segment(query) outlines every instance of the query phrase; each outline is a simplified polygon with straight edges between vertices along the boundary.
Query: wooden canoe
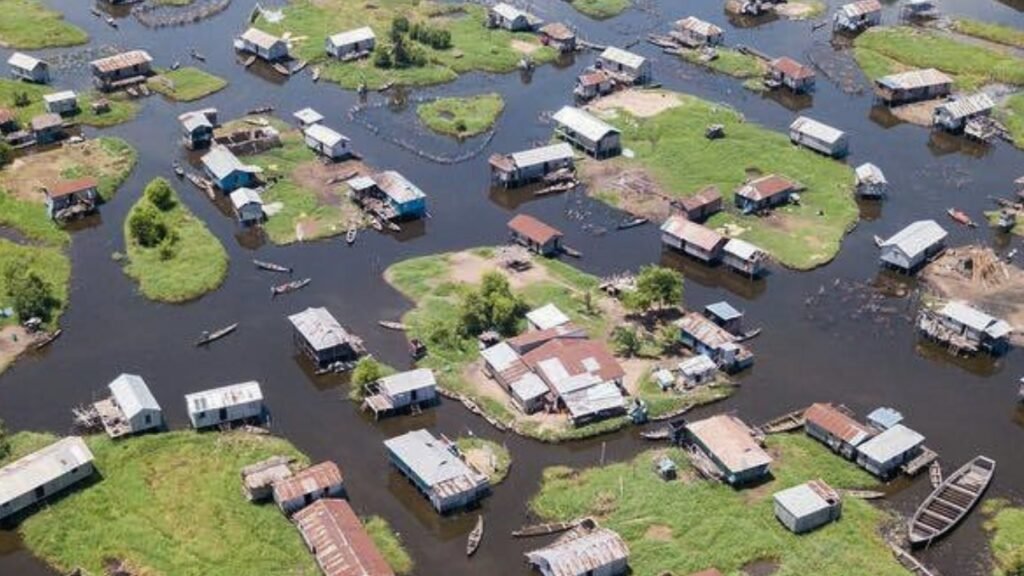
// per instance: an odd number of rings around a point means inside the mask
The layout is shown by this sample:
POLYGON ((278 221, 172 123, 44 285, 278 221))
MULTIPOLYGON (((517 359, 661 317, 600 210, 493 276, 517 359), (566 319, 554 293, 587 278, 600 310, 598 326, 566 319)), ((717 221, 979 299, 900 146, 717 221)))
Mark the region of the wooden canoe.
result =
POLYGON ((40 349, 44 348, 49 345, 58 338, 62 335, 62 329, 57 329, 57 330, 42 337, 33 344, 34 349, 40 349))
POLYGON ((392 330, 401 331, 407 330, 407 326, 399 322, 381 320, 377 322, 381 327, 392 330))
POLYGON ((971 510, 981 498, 993 478, 997 462, 984 456, 977 456, 944 480, 940 486, 930 494, 917 510, 909 524, 909 540, 912 546, 924 546, 944 536, 956 526, 971 510))
POLYGON ((801 409, 783 415, 767 422, 758 427, 762 431, 766 434, 774 434, 794 431, 804 426, 805 422, 804 414, 805 410, 801 409))
POLYGON ((234 323, 213 332, 206 332, 196 341, 196 346, 203 346, 226 336, 235 331, 238 327, 238 323, 234 323))
POLYGON ((311 282, 311 278, 304 278, 306 279, 297 280, 271 287, 272 296, 289 293, 303 288, 311 282))
POLYGON ((268 271, 283 273, 292 273, 292 268, 269 262, 254 259, 253 263, 257 268, 268 271))
POLYGON ((534 537, 548 535, 567 531, 577 526, 580 521, 569 521, 567 522, 560 522, 548 523, 526 526, 512 532, 512 536, 516 538, 521 538, 534 537))
POLYGON ((347 244, 351 245, 355 243, 357 235, 357 229, 354 227, 350 227, 346 234, 346 240, 347 244))
POLYGON ((947 214, 956 222, 969 227, 976 227, 976 225, 970 217, 964 212, 953 208, 952 208, 947 209, 947 214))
POLYGON ((468 536, 466 546, 466 552, 467 556, 472 556, 478 549, 482 539, 484 531, 484 519, 482 515, 479 515, 475 526, 468 536))
POLYGON ((646 224, 649 220, 644 217, 637 217, 632 219, 622 222, 617 225, 617 230, 624 230, 639 226, 646 224))
POLYGON ((887 495, 883 492, 870 490, 848 489, 841 490, 841 494, 846 497, 864 500, 871 500, 884 498, 887 495))

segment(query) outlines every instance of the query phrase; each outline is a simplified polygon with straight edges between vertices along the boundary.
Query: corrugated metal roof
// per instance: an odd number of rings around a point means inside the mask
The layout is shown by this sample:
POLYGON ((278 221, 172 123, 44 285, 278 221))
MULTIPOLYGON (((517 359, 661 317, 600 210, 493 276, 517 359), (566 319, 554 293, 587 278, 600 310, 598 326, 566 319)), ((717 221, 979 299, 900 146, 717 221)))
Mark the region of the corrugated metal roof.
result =
POLYGON ((717 367, 713 361, 705 354, 700 354, 693 357, 689 358, 678 364, 678 370, 683 374, 687 376, 693 376, 716 371, 717 367))
POLYGON ((899 424, 903 419, 903 415, 898 411, 889 407, 880 407, 871 412, 867 417, 868 421, 881 427, 887 429, 899 424))
POLYGON ((310 307, 303 311, 289 316, 288 318, 295 328, 315 350, 320 351, 347 344, 356 347, 361 347, 362 343, 360 339, 346 331, 327 309, 323 307, 310 307))
POLYGON ((782 507, 798 518, 804 518, 838 504, 839 500, 838 494, 822 481, 818 480, 798 485, 775 493, 773 497, 774 502, 782 507), (829 501, 830 496, 834 496, 833 501, 829 501))
POLYGON ((608 134, 619 133, 617 129, 582 109, 570 106, 565 106, 551 117, 555 122, 577 133, 594 142, 598 142, 608 134))
POLYGON ((871 163, 863 163, 855 169, 856 178, 858 183, 862 184, 883 185, 887 184, 887 180, 883 172, 875 165, 871 163))
POLYGON ((66 196, 97 188, 98 184, 98 179, 91 177, 84 177, 71 180, 63 180, 47 187, 47 195, 53 198, 66 196))
POLYGON ((36 67, 47 64, 44 61, 20 52, 16 52, 10 56, 7 62, 10 66, 24 70, 33 71, 36 67))
POLYGON ((307 137, 309 137, 325 146, 332 147, 341 142, 350 140, 346 136, 322 124, 315 123, 305 128, 304 132, 307 137))
POLYGON ((955 100, 949 101, 939 106, 935 111, 943 110, 953 118, 964 118, 990 111, 995 107, 995 101, 986 93, 982 92, 975 94, 958 98, 955 100))
POLYGON ((80 437, 67 437, 0 468, 0 504, 9 502, 69 473, 74 469, 93 461, 92 453, 80 437))
POLYGON ((30 122, 31 127, 33 131, 40 131, 46 129, 63 126, 63 120, 60 115, 53 113, 45 113, 33 117, 30 122))
POLYGON ((690 221, 683 216, 673 215, 666 220, 661 227, 661 231, 689 244, 696 246, 708 252, 712 252, 724 241, 724 237, 713 230, 695 222, 690 221))
POLYGON ((781 57, 771 61, 771 67, 784 75, 784 76, 796 79, 804 79, 816 76, 814 69, 788 57, 781 57))
POLYGON ((378 173, 372 177, 380 189, 390 198, 397 203, 401 204, 421 199, 426 197, 424 192, 398 172, 389 170, 384 172, 378 173))
POLYGON ((310 107, 307 107, 293 113, 293 117, 297 119, 304 124, 315 124, 321 122, 326 117, 310 107))
POLYGON ((737 191, 737 195, 756 201, 768 199, 781 194, 788 194, 794 192, 798 185, 793 181, 780 175, 770 174, 751 181, 744 185, 737 191))
POLYGON ((713 349, 718 349, 728 344, 735 343, 736 337, 717 325, 713 322, 699 313, 693 312, 689 312, 675 323, 680 329, 693 336, 696 340, 713 349))
POLYGON ((804 413, 806 421, 820 427, 830 434, 853 446, 861 444, 871 436, 872 432, 865 426, 831 404, 823 403, 814 403, 804 413))
POLYGON ((894 246, 910 258, 914 258, 946 238, 947 232, 937 223, 933 220, 923 220, 912 223, 882 243, 882 247, 894 246))
POLYGON ((610 382, 603 382, 571 392, 561 394, 560 397, 573 419, 577 419, 604 412, 622 409, 625 403, 624 397, 618 386, 610 382))
POLYGON ((752 261, 764 256, 765 252, 753 244, 741 239, 733 238, 727 242, 723 249, 725 253, 732 255, 745 261, 752 261))
POLYGON ((561 378, 575 376, 586 373, 594 374, 603 381, 619 380, 625 376, 624 370, 608 349, 601 342, 585 339, 556 339, 548 342, 524 355, 521 359, 534 370, 540 370, 547 381, 555 386, 561 378), (560 366, 565 373, 562 377, 556 366, 560 366), (556 359, 557 364, 544 362, 556 359))
POLYGON ((720 301, 715 303, 710 304, 705 307, 705 311, 710 313, 724 321, 728 321, 740 318, 742 318, 744 314, 738 310, 729 303, 725 301, 720 301))
POLYGON ((839 141, 845 136, 844 132, 826 124, 805 116, 800 116, 791 124, 790 129, 812 137, 826 143, 833 144, 839 141))
POLYGON ((599 58, 613 62, 632 69, 638 69, 645 64, 646 59, 639 55, 614 46, 608 46, 601 54, 599 58))
POLYGON ((282 41, 281 39, 257 28, 250 28, 240 36, 243 40, 254 45, 267 50, 271 49, 275 44, 282 41))
POLYGON ((772 459, 753 439, 751 429, 736 417, 723 414, 688 424, 687 428, 715 458, 728 468, 730 472, 735 473, 770 464, 772 459))
POLYGON ((75 92, 71 90, 66 90, 48 94, 43 96, 44 101, 48 103, 55 103, 67 100, 75 100, 77 97, 75 92))
POLYGON ((629 559, 629 549, 625 542, 617 533, 605 528, 598 528, 583 535, 568 534, 569 538, 563 537, 547 547, 525 553, 529 562, 538 567, 544 567, 543 571, 546 576, 578 576, 600 572, 601 568, 610 564, 629 559))
POLYGON ((152 62, 152 58, 145 50, 133 50, 130 51, 95 60, 90 63, 92 67, 103 73, 111 72, 138 65, 147 64, 152 62))
POLYGON ((450 449, 450 444, 435 437, 425 429, 420 429, 386 440, 384 444, 412 473, 440 496, 446 497, 473 490, 487 485, 488 481, 486 477, 470 467, 450 449))
POLYGON ((953 83, 953 79, 935 68, 913 70, 887 75, 877 79, 876 83, 887 88, 897 90, 910 90, 933 86, 953 83))
POLYGON ((491 7, 491 10, 505 19, 510 20, 514 20, 520 17, 528 17, 527 13, 509 4, 502 2, 500 2, 491 7))
POLYGON ((555 40, 562 41, 570 40, 575 37, 575 33, 563 23, 557 22, 552 22, 540 28, 540 32, 555 40))
POLYGON ((541 307, 527 313, 526 316, 529 322, 541 330, 545 330, 555 328, 569 323, 572 320, 552 303, 549 303, 541 307))
POLYGON ((512 382, 510 387, 516 396, 526 401, 541 397, 549 392, 549 388, 539 376, 534 373, 530 372, 519 379, 512 382))
POLYGON ((255 402, 261 402, 264 398, 259 384, 256 380, 188 394, 185 398, 189 413, 213 410, 255 402))
POLYGON ((378 382, 382 392, 392 396, 416 390, 421 390, 427 388, 434 388, 436 385, 436 379, 433 370, 422 368, 395 374, 381 378, 378 382))
POLYGON ((251 168, 240 161, 227 147, 220 145, 214 145, 200 160, 208 170, 218 179, 224 178, 236 171, 251 172, 251 168))
POLYGON ((881 11, 882 7, 878 0, 860 0, 860 1, 849 3, 841 6, 840 10, 849 18, 858 18, 865 15, 881 11))
POLYGON ((279 503, 296 499, 326 489, 341 487, 343 483, 342 471, 334 461, 325 461, 303 469, 291 476, 275 482, 273 486, 274 500, 279 503))
POLYGON ((375 39, 375 35, 372 29, 368 26, 335 34, 329 37, 331 44, 337 47, 348 45, 375 39))
POLYGON ((394 573, 370 537, 347 501, 331 498, 319 500, 294 515, 293 520, 316 559, 325 576, 394 576, 394 573))
POLYGON ((179 117, 185 130, 191 133, 200 128, 213 128, 212 124, 206 115, 200 112, 190 112, 179 117))
POLYGON ((493 346, 485 349, 480 352, 480 353, 487 363, 497 371, 502 372, 520 362, 520 357, 510 345, 506 342, 501 342, 493 346))
POLYGON ((237 189, 230 194, 230 199, 233 206, 236 210, 240 209, 246 205, 252 203, 262 206, 263 202, 259 192, 250 188, 242 187, 237 189))
POLYGON ((140 376, 132 374, 121 374, 107 386, 114 399, 126 417, 130 419, 144 410, 162 411, 145 382, 140 376))
POLYGON ((922 444, 925 439, 921 434, 901 424, 897 424, 864 443, 858 448, 858 452, 879 463, 884 463, 922 444))
POLYGON ((980 310, 960 301, 950 301, 940 310, 940 314, 954 321, 980 332, 984 332, 994 338, 1001 338, 1013 331, 1009 324, 1002 320, 995 318, 980 310))
POLYGON ((524 214, 517 214, 513 219, 508 222, 507 226, 516 233, 539 244, 545 244, 557 237, 562 237, 562 232, 531 216, 524 214))
POLYGON ((555 144, 524 151, 517 152, 510 155, 513 162, 518 168, 524 168, 547 163, 563 161, 574 157, 573 149, 568 143, 563 142, 555 144))
POLYGON ((693 16, 689 16, 675 22, 675 27, 681 30, 693 32, 702 36, 710 37, 723 34, 723 30, 719 27, 709 22, 705 21, 693 16))

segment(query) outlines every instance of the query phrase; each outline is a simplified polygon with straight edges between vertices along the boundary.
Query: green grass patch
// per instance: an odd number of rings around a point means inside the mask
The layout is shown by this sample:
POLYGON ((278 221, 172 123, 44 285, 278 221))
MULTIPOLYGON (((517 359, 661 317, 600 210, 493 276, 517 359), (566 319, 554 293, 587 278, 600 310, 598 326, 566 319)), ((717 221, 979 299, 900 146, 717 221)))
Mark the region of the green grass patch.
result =
POLYGON ((284 11, 285 17, 279 24, 258 20, 257 25, 274 34, 292 33, 293 38, 306 38, 294 46, 293 52, 296 56, 322 66, 322 79, 337 83, 347 89, 355 89, 363 83, 371 90, 391 83, 418 86, 451 82, 461 74, 472 72, 505 73, 515 71, 525 49, 536 64, 554 61, 559 56, 553 48, 541 46, 536 36, 530 33, 515 33, 485 28, 486 10, 483 6, 468 4, 452 4, 415 0, 381 0, 371 3, 356 3, 333 0, 314 2, 310 0, 294 0, 284 11), (373 65, 373 58, 344 63, 327 57, 324 51, 322 39, 341 30, 370 26, 381 41, 389 37, 392 18, 401 14, 414 23, 419 22, 451 32, 451 48, 439 50, 420 43, 413 43, 426 54, 427 65, 420 67, 382 69, 373 65))
POLYGON ((934 31, 901 26, 871 28, 856 38, 854 56, 869 78, 873 80, 887 74, 915 68, 936 68, 954 77, 958 88, 965 90, 976 90, 988 83, 998 82, 1013 85, 1024 85, 1024 60, 1009 53, 963 42, 934 31))
POLYGON ((995 563, 993 576, 1015 576, 1021 574, 1024 569, 1024 508, 1012 506, 1009 501, 1002 499, 988 499, 983 503, 982 511, 989 518, 985 523, 985 528, 991 535, 991 548, 995 563))
POLYGON ((953 21, 953 30, 962 34, 1017 48, 1024 48, 1024 30, 1014 27, 964 18, 958 18, 953 21))
POLYGON ((178 239, 173 243, 169 259, 160 247, 143 247, 133 238, 129 230, 129 223, 133 215, 143 207, 152 205, 144 194, 133 206, 125 220, 124 231, 127 258, 124 268, 125 273, 139 282, 140 290, 147 298, 164 302, 179 303, 194 299, 219 287, 227 275, 228 255, 221 243, 207 228, 181 201, 176 192, 172 195, 176 201, 174 208, 159 213, 170 233, 178 239))
POLYGON ((459 449, 468 459, 472 452, 477 452, 489 468, 488 479, 492 486, 501 483, 507 476, 512 463, 511 452, 504 446, 492 441, 477 437, 460 437, 455 441, 459 449))
POLYGON ((1005 125, 1010 134, 1013 144, 1018 148, 1024 149, 1024 93, 1019 93, 1009 97, 997 108, 996 115, 999 120, 1005 125))
POLYGON ((727 381, 715 382, 700 386, 690 390, 662 390, 649 371, 642 375, 637 387, 636 395, 647 403, 649 417, 657 418, 671 414, 688 405, 701 405, 711 403, 729 397, 735 389, 735 385, 727 381))
POLYGON ((184 67, 176 70, 163 72, 157 76, 152 77, 148 80, 148 84, 151 89, 175 101, 188 102, 198 100, 221 90, 229 84, 226 80, 197 68, 191 67, 184 67))
POLYGON ((240 493, 239 469, 244 466, 279 453, 306 462, 306 458, 284 439, 238 433, 218 434, 185 431, 143 436, 114 442, 102 435, 87 438, 101 480, 54 501, 25 520, 20 527, 25 544, 35 554, 64 573, 78 567, 91 574, 103 574, 108 557, 125 561, 138 574, 289 574, 313 576, 320 573, 293 525, 272 505, 252 505, 240 493))
POLYGON ((571 5, 578 11, 595 19, 605 19, 610 18, 619 14, 626 10, 630 5, 630 0, 570 0, 571 5))
MULTIPOLYGON (((12 307, 13 304, 8 294, 8 286, 4 272, 10 267, 36 274, 49 286, 56 305, 51 311, 50 327, 55 327, 60 316, 66 308, 69 296, 68 292, 71 275, 71 261, 60 247, 42 245, 32 246, 20 245, 5 239, 0 239, 0 308, 12 307)), ((28 318, 11 317, 0 319, 0 325, 13 324, 28 318)))
POLYGON ((306 146, 300 133, 292 129, 282 133, 281 139, 283 146, 245 159, 247 163, 259 166, 264 169, 264 178, 277 179, 262 195, 265 205, 280 204, 280 209, 267 219, 263 229, 274 244, 290 244, 300 240, 296 229, 302 227, 302 240, 313 240, 344 234, 352 221, 361 221, 360 211, 346 196, 347 188, 344 184, 332 185, 329 191, 319 191, 309 189, 294 179, 294 172, 305 165, 320 165, 316 155, 306 146))
POLYGON ((5 458, 0 458, 0 467, 4 466, 33 452, 37 451, 60 439, 53 434, 36 432, 23 431, 8 436, 10 447, 10 451, 5 458))
POLYGON ((32 50, 53 47, 63 47, 84 44, 90 39, 84 30, 65 21, 62 14, 45 6, 40 0, 0 0, 0 11, 5 15, 0 21, 0 45, 18 49, 32 50))
POLYGON ((724 47, 715 47, 718 57, 713 60, 705 61, 701 60, 701 53, 696 50, 683 49, 679 56, 689 62, 729 76, 742 79, 759 78, 767 72, 767 65, 760 59, 733 49, 724 47))
POLYGON ((710 227, 729 225, 735 235, 750 241, 769 252, 784 266, 801 270, 814 268, 828 262, 838 253, 843 236, 857 222, 858 212, 853 196, 853 172, 849 166, 806 149, 793 146, 787 136, 746 121, 742 115, 724 105, 712 103, 688 95, 676 94, 682 104, 649 118, 637 118, 622 110, 608 120, 622 130, 623 145, 636 153, 634 159, 618 158, 610 161, 626 169, 643 169, 655 180, 665 194, 682 198, 713 184, 721 190, 726 210, 709 220, 710 227), (801 182, 807 189, 801 194, 801 204, 777 208, 769 219, 742 215, 732 209, 735 190, 749 178, 748 169, 765 174, 776 173, 801 182), (717 123, 725 126, 726 138, 710 141, 703 136, 706 126, 717 123))
POLYGON ((842 576, 847 574, 902 575, 906 573, 894 559, 879 530, 889 517, 881 510, 862 500, 845 499, 842 519, 806 535, 793 535, 773 517, 772 493, 815 478, 822 478, 835 488, 863 488, 875 483, 866 473, 802 434, 770 436, 767 449, 775 456, 772 481, 755 489, 739 491, 721 484, 696 480, 660 481, 652 467, 657 454, 666 453, 678 464, 682 478, 696 477, 681 450, 674 449, 644 452, 629 462, 578 471, 561 466, 545 469, 541 489, 530 502, 531 509, 545 520, 567 520, 593 515, 605 526, 618 532, 629 544, 631 570, 637 574, 686 574, 713 567, 725 573, 739 573, 746 564, 760 560, 772 560, 779 564, 778 576, 813 574, 821 576, 842 576))
MULTIPOLYGON (((61 89, 6 79, 0 79, 0 107, 9 108, 15 115, 19 123, 26 126, 33 117, 46 112, 43 96, 60 90, 61 89), (17 106, 14 101, 17 94, 26 94, 30 102, 24 106, 17 106)), ((66 122, 83 124, 96 127, 107 127, 125 122, 134 118, 138 108, 136 104, 119 97, 107 97, 110 107, 109 111, 101 113, 93 113, 91 104, 104 97, 95 92, 78 94, 79 109, 76 113, 64 115, 66 122)))
POLYGON ((434 132, 460 138, 471 137, 483 133, 492 128, 504 109, 504 100, 497 92, 464 98, 454 97, 442 98, 417 106, 417 113, 421 121, 434 132))
POLYGON ((70 238, 68 233, 55 225, 53 221, 46 215, 45 209, 40 203, 27 201, 16 198, 6 191, 0 188, 0 226, 10 227, 25 235, 30 240, 58 246, 69 242, 70 238))
POLYGON ((411 557, 403 547, 400 536, 393 530, 386 520, 378 516, 373 516, 363 519, 365 529, 376 546, 395 574, 403 575, 411 573, 414 567, 414 563, 411 557))

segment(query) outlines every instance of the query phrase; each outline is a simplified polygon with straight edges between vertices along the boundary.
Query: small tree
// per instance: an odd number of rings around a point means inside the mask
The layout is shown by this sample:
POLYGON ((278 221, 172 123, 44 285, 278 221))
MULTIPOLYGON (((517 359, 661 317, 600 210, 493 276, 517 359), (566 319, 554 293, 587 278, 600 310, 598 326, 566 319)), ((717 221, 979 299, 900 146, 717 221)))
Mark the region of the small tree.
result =
POLYGON ((683 276, 674 270, 654 265, 642 268, 636 280, 636 289, 626 300, 627 305, 634 309, 644 311, 678 305, 681 301, 683 296, 683 276))
POLYGON ((151 248, 157 246, 167 237, 168 231, 159 211, 151 205, 147 203, 141 205, 134 209, 129 219, 129 230, 132 237, 139 245, 151 248))
POLYGON ((0 142, 0 167, 6 166, 8 164, 13 160, 14 156, 14 148, 5 142, 0 142))
POLYGON ((618 354, 627 357, 631 357, 635 356, 640 352, 642 345, 642 341, 639 335, 635 329, 624 326, 619 326, 614 329, 611 335, 612 341, 618 354))
POLYGON ((165 212, 174 208, 177 204, 174 192, 169 183, 163 178, 156 178, 149 183, 144 190, 144 194, 148 201, 161 211, 165 212))
POLYGON ((488 330, 495 330, 504 335, 514 334, 521 318, 528 308, 525 302, 513 293, 506 277, 498 272, 490 272, 484 276, 479 290, 470 292, 464 297, 460 307, 460 319, 463 331, 472 337, 488 330))
POLYGON ((409 20, 404 16, 398 16, 393 18, 390 33, 392 41, 397 43, 402 36, 409 31, 410 27, 409 20))
POLYGON ((391 54, 391 49, 388 45, 381 44, 376 49, 374 53, 374 66, 385 69, 391 68, 393 65, 391 54))
POLYGON ((14 94, 13 100, 16 107, 25 107, 31 105, 31 100, 27 92, 22 91, 14 94))
POLYGON ((25 321, 35 316, 47 322, 51 317, 51 311, 59 303, 53 295, 51 286, 33 271, 26 271, 24 265, 12 264, 5 269, 5 281, 7 288, 7 294, 19 319, 25 321))
POLYGON ((670 354, 678 349, 680 342, 679 337, 680 333, 679 329, 671 324, 667 324, 660 327, 657 331, 655 338, 660 351, 664 354, 670 354))
POLYGON ((359 360, 352 374, 352 384, 356 386, 363 387, 376 381, 385 375, 384 367, 376 360, 372 357, 366 356, 359 360))

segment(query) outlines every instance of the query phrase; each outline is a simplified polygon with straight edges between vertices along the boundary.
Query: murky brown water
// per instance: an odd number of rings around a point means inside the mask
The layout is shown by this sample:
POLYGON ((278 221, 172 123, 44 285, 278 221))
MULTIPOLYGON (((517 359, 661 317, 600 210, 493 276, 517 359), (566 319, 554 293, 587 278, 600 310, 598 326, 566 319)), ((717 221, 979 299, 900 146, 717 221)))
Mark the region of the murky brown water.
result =
MULTIPOLYGON (((736 81, 707 73, 662 54, 642 42, 633 49, 655 59, 655 75, 666 87, 733 104, 750 119, 782 131, 800 109, 851 133, 853 163, 875 161, 888 175, 894 191, 886 204, 862 206, 863 222, 845 239, 842 253, 831 265, 803 275, 778 269, 756 284, 662 253, 654 226, 598 235, 593 230, 616 220, 612 210, 574 197, 534 198, 489 190, 486 163, 478 158, 452 166, 429 162, 394 141, 435 143, 408 124, 409 108, 384 106, 371 112, 384 131, 379 137, 347 116, 357 97, 325 82, 314 86, 305 73, 285 82, 256 66, 247 71, 238 65, 229 40, 243 25, 252 3, 236 0, 226 12, 197 25, 151 31, 126 17, 115 31, 88 13, 87 2, 52 2, 93 36, 92 47, 147 48, 160 64, 189 63, 188 50, 193 46, 209 58, 204 68, 232 82, 228 89, 195 105, 178 105, 153 96, 144 102, 136 122, 95 133, 123 136, 139 149, 139 165, 116 199, 73 237, 71 306, 62 322, 66 334, 43 354, 24 358, 0 378, 0 415, 12 429, 69 430, 71 407, 90 400, 117 374, 127 370, 144 375, 175 428, 187 425, 182 397, 185 392, 246 379, 262 381, 277 431, 315 459, 332 458, 343 467, 352 503, 359 512, 383 515, 403 536, 421 574, 526 574, 522 553, 527 544, 504 535, 527 520, 527 500, 535 491, 543 466, 597 464, 605 442, 608 459, 626 459, 643 448, 635 430, 563 446, 550 446, 498 433, 450 402, 417 417, 372 422, 345 398, 341 379, 313 377, 294 356, 285 315, 310 305, 326 305, 382 359, 401 367, 408 363, 403 336, 376 328, 376 320, 398 317, 410 305, 380 279, 384 267, 408 257, 505 241, 504 224, 514 210, 532 213, 564 229, 569 244, 588 255, 578 264, 590 273, 607 274, 657 261, 680 268, 688 277, 686 300, 695 306, 726 297, 747 311, 750 325, 764 325, 764 335, 752 344, 759 360, 735 398, 704 412, 731 409, 756 422, 814 401, 841 402, 863 413, 881 404, 898 407, 951 467, 982 451, 1000 462, 991 493, 1024 504, 1024 465, 1017 442, 1024 436, 1024 414, 1015 404, 1016 380, 1024 370, 1019 351, 995 362, 959 362, 917 343, 908 322, 858 313, 863 299, 836 286, 873 283, 879 275, 872 235, 886 236, 918 217, 940 218, 949 205, 977 214, 990 207, 986 196, 1008 193, 1012 180, 1024 173, 1024 155, 1008 146, 979 147, 900 123, 872 108, 869 95, 849 95, 825 81, 811 99, 768 98, 743 90, 736 81), (121 221, 146 182, 157 175, 172 178, 171 160, 185 157, 177 142, 177 114, 201 106, 217 106, 225 119, 262 104, 272 104, 284 115, 311 105, 348 136, 369 164, 401 171, 430 194, 432 218, 397 237, 364 233, 352 249, 338 239, 280 249, 239 231, 229 217, 186 184, 177 186, 187 202, 225 244, 232 258, 230 274, 222 289, 184 307, 155 304, 141 298, 110 254, 122 249, 121 221), (439 517, 387 464, 380 442, 390 436, 422 425, 452 436, 468 430, 508 444, 515 460, 510 477, 483 503, 489 530, 477 555, 467 562, 462 551, 472 516, 439 517), (248 264, 257 246, 260 258, 288 263, 315 280, 307 290, 273 301, 267 297, 268 278, 248 264), (238 333, 202 351, 190 344, 203 329, 240 321, 238 333), (589 211, 595 227, 566 217, 569 211, 589 211), (812 307, 807 299, 824 293, 812 307)), ((572 21, 591 41, 623 45, 690 13, 725 27, 729 43, 753 45, 765 52, 802 58, 828 40, 826 29, 811 33, 811 23, 778 20, 740 29, 727 21, 719 2, 650 1, 620 17, 599 24, 575 13, 563 2, 543 0, 531 4, 542 18, 572 21)), ((412 97, 499 91, 508 104, 494 137, 480 155, 517 150, 550 137, 550 127, 539 119, 568 101, 575 72, 593 61, 588 53, 558 67, 542 67, 528 77, 472 74, 446 86, 410 91, 412 97)), ((954 535, 922 555, 946 574, 982 574, 987 554, 977 512, 954 535)), ((1024 27, 1019 1, 945 0, 944 10, 1024 27)), ((37 575, 51 572, 19 547, 15 535, 0 531, 0 574, 37 575)), ((926 479, 895 488, 888 505, 905 514, 928 492, 926 479)), ((953 243, 986 242, 1005 250, 1020 242, 950 225, 953 243)), ((84 88, 89 81, 81 65, 56 71, 61 84, 84 88)), ((472 140, 435 144, 453 157, 479 144, 472 140)), ((895 3, 887 2, 886 22, 892 22, 895 3)))

